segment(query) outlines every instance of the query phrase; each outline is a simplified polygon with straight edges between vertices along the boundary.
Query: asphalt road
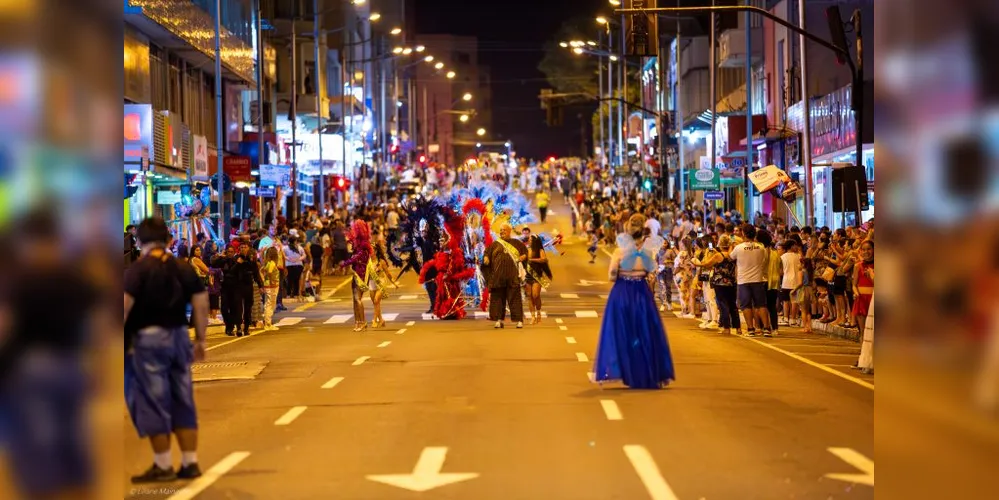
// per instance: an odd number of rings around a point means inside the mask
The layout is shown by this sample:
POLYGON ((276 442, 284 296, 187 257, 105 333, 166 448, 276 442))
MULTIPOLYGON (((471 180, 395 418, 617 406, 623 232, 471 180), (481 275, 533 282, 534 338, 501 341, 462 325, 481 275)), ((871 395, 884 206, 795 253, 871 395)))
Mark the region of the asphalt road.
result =
MULTIPOLYGON (((589 265, 584 243, 568 237, 564 256, 553 257, 555 283, 544 295, 547 317, 541 325, 495 330, 485 318, 450 321, 424 320, 427 302, 412 273, 384 304, 387 327, 355 334, 347 287, 340 288, 330 299, 278 315, 287 327, 238 339, 212 334, 207 362, 198 368, 196 391, 201 427, 199 456, 205 476, 195 482, 132 486, 127 478, 152 463, 149 448, 126 426, 124 482, 131 498, 268 499, 407 499, 419 497, 457 499, 782 499, 873 498, 874 380, 849 369, 860 349, 856 343, 792 330, 772 339, 749 339, 697 329, 697 322, 663 313, 679 379, 664 391, 641 391, 591 384, 588 379, 607 292, 606 253, 589 265)), ((540 230, 566 225, 568 211, 556 202, 554 219, 540 230)))

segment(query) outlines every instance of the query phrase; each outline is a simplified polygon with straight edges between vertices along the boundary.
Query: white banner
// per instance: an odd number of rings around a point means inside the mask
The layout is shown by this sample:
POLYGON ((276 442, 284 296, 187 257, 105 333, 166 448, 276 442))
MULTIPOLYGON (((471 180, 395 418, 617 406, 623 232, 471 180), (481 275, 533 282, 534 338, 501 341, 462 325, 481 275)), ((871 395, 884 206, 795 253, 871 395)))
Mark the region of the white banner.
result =
POLYGON ((192 139, 194 152, 193 157, 193 164, 191 174, 192 180, 208 180, 209 176, 208 157, 208 144, 206 136, 194 135, 192 139))

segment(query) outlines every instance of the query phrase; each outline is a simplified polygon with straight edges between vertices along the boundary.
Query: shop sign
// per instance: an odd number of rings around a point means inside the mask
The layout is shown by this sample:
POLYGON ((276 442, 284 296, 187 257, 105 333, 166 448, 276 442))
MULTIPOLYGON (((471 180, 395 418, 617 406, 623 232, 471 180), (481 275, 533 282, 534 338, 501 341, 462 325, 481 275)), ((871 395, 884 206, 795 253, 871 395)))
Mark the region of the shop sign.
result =
POLYGON ((208 153, 208 144, 206 136, 192 135, 192 141, 194 150, 193 159, 192 180, 207 180, 209 176, 208 153))
POLYGON ((287 165, 264 164, 259 166, 260 182, 261 186, 277 186, 290 188, 291 182, 291 167, 287 165))
POLYGON ((252 164, 251 157, 239 155, 226 155, 223 157, 224 173, 234 182, 252 182, 251 169, 252 164))
POLYGON ((717 191, 720 187, 720 180, 718 171, 711 169, 700 169, 689 172, 689 189, 693 190, 708 191, 717 191))
POLYGON ((704 199, 711 201, 723 200, 725 197, 724 191, 704 191, 704 199))
POLYGON ((151 104, 125 104, 124 109, 124 163, 141 163, 143 147, 148 151, 153 150, 153 110, 151 104))

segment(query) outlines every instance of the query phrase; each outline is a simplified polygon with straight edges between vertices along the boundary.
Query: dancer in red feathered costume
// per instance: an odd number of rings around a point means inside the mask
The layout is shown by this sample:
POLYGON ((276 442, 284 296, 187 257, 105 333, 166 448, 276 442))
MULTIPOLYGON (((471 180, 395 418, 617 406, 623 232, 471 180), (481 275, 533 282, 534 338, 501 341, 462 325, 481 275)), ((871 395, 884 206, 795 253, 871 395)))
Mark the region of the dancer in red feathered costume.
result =
POLYGON ((449 208, 444 208, 446 240, 444 248, 435 255, 432 261, 425 263, 420 274, 420 284, 424 283, 427 278, 427 273, 433 269, 436 273, 437 292, 434 310, 434 314, 441 319, 461 319, 465 317, 465 302, 462 296, 462 282, 473 277, 476 270, 474 266, 468 266, 465 261, 464 252, 461 247, 465 224, 464 218, 449 208))

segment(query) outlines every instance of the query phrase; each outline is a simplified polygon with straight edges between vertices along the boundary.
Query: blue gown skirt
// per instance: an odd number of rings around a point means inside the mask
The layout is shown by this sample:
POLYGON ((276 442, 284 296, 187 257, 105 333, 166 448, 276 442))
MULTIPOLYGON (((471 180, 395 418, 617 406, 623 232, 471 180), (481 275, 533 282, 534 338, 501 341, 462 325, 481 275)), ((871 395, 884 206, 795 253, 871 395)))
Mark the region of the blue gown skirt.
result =
POLYGON ((620 380, 630 388, 658 389, 676 378, 668 342, 663 324, 647 281, 643 278, 619 277, 613 286, 608 298, 604 314, 594 367, 594 380, 599 382, 620 380))

